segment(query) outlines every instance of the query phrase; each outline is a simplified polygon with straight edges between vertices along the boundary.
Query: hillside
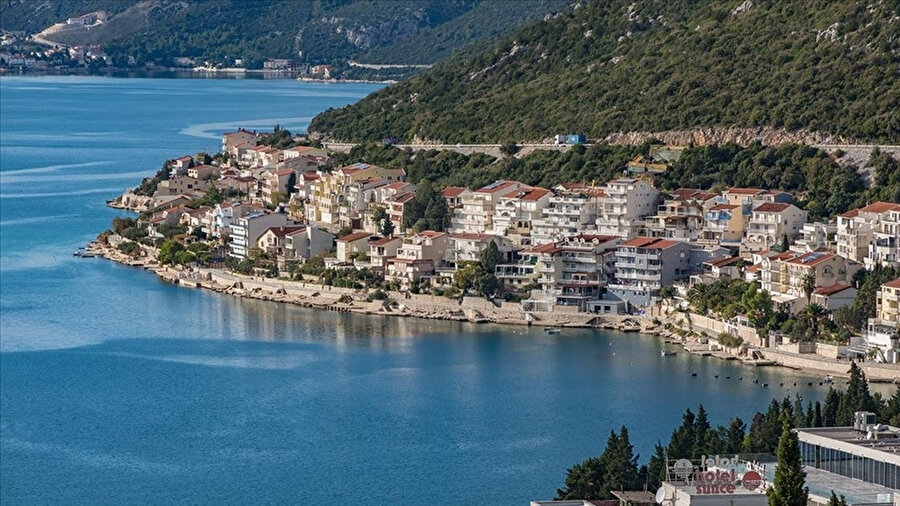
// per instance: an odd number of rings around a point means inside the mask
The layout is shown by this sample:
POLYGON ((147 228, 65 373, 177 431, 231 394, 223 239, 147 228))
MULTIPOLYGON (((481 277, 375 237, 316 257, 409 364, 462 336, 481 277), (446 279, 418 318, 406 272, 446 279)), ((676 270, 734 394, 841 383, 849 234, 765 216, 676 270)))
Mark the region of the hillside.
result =
POLYGON ((331 63, 352 59, 373 63, 434 63, 456 48, 508 32, 553 10, 565 7, 564 0, 525 0, 518 2, 482 0, 189 0, 1 0, 0 5, 0 28, 36 33, 72 17, 101 10, 109 16, 107 22, 87 28, 63 25, 63 30, 46 30, 42 37, 54 42, 70 45, 99 44, 117 61, 132 56, 140 63, 171 64, 175 57, 185 57, 233 66, 234 59, 242 59, 249 68, 258 68, 266 58, 293 58, 312 63, 331 63))
POLYGON ((850 139, 900 141, 900 82, 898 78, 900 18, 894 1, 800 0, 665 1, 589 0, 560 16, 525 28, 486 50, 466 52, 404 82, 385 88, 356 104, 315 117, 309 129, 342 140, 374 140, 390 134, 404 141, 431 140, 455 143, 541 140, 561 132, 583 132, 593 139, 615 132, 676 130, 703 127, 762 127, 820 132, 850 139))

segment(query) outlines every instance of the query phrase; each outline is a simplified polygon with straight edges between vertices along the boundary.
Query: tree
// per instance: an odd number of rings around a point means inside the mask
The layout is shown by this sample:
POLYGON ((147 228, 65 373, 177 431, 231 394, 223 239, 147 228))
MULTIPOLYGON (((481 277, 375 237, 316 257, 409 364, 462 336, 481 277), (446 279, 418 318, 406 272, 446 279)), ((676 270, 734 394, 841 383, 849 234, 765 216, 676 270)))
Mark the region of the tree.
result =
POLYGON ((811 301, 811 294, 815 291, 816 287, 816 280, 815 275, 811 273, 807 273, 802 277, 801 282, 802 289, 807 299, 809 305, 811 301))
POLYGON ((390 217, 384 207, 375 207, 372 213, 372 219, 378 228, 379 231, 383 236, 388 237, 392 235, 394 231, 394 225, 391 220, 390 217))
POLYGON ((666 450, 658 440, 654 448, 654 454, 650 457, 647 468, 647 474, 646 487, 649 491, 658 489, 662 482, 666 477, 666 450))
POLYGON ((556 499, 560 500, 575 499, 585 499, 589 500, 602 498, 601 485, 605 471, 599 458, 589 458, 583 462, 575 465, 567 470, 563 489, 557 489, 557 495, 556 499))
POLYGON ((790 247, 790 242, 788 237, 787 234, 783 234, 780 249, 781 252, 785 252, 789 251, 790 247))
POLYGON ((160 247, 157 257, 158 263, 165 265, 174 263, 176 260, 176 254, 184 249, 183 245, 177 241, 171 238, 165 240, 160 247))
POLYGON ((495 241, 491 240, 481 253, 480 257, 482 266, 485 272, 492 273, 495 271, 495 267, 503 260, 503 258, 495 241))
POLYGON ((618 435, 612 430, 608 439, 606 449, 600 459, 604 470, 601 491, 604 498, 611 498, 610 490, 628 490, 639 486, 637 458, 633 452, 633 447, 630 442, 627 428, 622 426, 618 435))
POLYGON ((827 506, 848 506, 845 498, 842 494, 839 498, 832 489, 830 498, 827 506))
POLYGON ((695 416, 690 409, 686 409, 683 415, 681 426, 676 429, 673 433, 667 451, 668 455, 674 458, 688 458, 692 455, 695 442, 695 416))
POLYGON ((808 502, 808 489, 805 485, 806 474, 802 467, 803 466, 797 434, 791 429, 789 421, 785 418, 778 444, 777 453, 778 466, 776 466, 773 486, 767 492, 769 506, 806 506, 808 502))

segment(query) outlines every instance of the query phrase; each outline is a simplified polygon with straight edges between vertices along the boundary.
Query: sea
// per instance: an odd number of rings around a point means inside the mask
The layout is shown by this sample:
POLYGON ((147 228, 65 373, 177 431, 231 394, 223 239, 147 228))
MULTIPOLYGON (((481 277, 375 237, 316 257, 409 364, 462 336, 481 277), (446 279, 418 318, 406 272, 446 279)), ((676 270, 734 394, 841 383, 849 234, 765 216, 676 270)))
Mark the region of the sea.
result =
POLYGON ((602 452, 610 432, 626 425, 636 450, 645 462, 657 441, 667 441, 685 409, 703 405, 716 425, 738 416, 748 419, 776 397, 799 394, 806 400, 822 400, 826 391, 817 378, 781 369, 743 367, 735 363, 687 355, 661 356, 666 344, 651 336, 572 328, 551 336, 539 329, 324 312, 178 287, 142 270, 72 255, 125 212, 107 208, 104 202, 156 172, 166 159, 221 148, 221 133, 238 128, 271 129, 275 124, 302 133, 317 112, 357 101, 382 85, 305 83, 290 80, 67 77, 0 77, 0 504, 246 503, 516 505, 553 497, 569 466, 602 452))

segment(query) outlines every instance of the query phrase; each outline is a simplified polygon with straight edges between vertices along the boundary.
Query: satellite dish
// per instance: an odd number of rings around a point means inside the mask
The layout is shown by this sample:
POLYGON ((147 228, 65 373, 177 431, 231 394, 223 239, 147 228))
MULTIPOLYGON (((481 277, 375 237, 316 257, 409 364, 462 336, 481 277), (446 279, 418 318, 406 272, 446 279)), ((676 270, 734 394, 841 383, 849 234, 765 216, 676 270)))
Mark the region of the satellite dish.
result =
POLYGON ((665 487, 660 487, 657 491, 655 495, 655 502, 661 505, 668 504, 672 504, 672 498, 667 497, 667 491, 665 487))

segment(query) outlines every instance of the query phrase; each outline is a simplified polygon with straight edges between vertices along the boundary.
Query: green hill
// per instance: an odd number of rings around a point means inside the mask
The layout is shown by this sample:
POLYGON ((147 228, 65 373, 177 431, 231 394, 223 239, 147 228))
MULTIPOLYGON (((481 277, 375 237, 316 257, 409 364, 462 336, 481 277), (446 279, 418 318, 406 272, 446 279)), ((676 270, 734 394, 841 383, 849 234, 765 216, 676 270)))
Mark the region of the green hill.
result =
POLYGON ((654 131, 708 127, 771 127, 794 131, 800 129, 863 140, 900 141, 900 37, 900 20, 897 3, 850 0, 798 0, 666 1, 588 0, 557 18, 537 23, 504 38, 490 49, 459 54, 426 72, 375 93, 355 105, 325 112, 314 119, 309 130, 327 133, 340 140, 372 140, 391 134, 402 140, 427 139, 454 143, 540 140, 557 133, 583 132, 593 139, 618 131, 654 131))
POLYGON ((374 63, 431 64, 459 47, 485 40, 540 18, 547 13, 566 6, 564 0, 190 0, 0 0, 0 28, 35 33, 68 18, 96 11, 105 11, 108 17, 106 23, 88 28, 68 27, 63 31, 44 35, 48 40, 69 45, 99 44, 118 62, 132 55, 138 62, 170 65, 177 56, 230 65, 239 58, 250 68, 259 68, 266 58, 292 58, 312 63, 338 63, 351 59, 374 63))

